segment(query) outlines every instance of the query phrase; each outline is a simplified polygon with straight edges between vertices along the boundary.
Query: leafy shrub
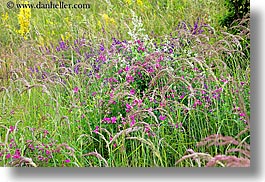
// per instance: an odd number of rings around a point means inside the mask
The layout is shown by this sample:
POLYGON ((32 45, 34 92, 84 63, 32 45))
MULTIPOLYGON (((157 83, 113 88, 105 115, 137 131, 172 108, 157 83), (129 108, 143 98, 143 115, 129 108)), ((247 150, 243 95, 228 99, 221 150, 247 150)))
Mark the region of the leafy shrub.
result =
POLYGON ((228 9, 228 13, 220 20, 220 24, 223 26, 230 27, 234 25, 233 22, 239 19, 241 19, 246 15, 250 13, 250 0, 226 0, 226 5, 228 9))

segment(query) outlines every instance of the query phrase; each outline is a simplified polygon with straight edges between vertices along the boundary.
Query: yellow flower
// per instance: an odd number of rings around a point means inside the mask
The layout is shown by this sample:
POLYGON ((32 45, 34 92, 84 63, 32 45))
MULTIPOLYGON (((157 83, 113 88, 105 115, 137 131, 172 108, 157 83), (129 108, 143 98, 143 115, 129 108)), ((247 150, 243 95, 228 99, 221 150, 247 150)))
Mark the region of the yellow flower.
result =
POLYGON ((107 25, 110 24, 111 24, 115 25, 116 23, 114 19, 109 17, 107 14, 103 14, 103 18, 107 25))
MULTIPOLYGON (((18 15, 18 19, 20 27, 20 28, 17 32, 22 36, 25 38, 26 33, 28 33, 30 29, 30 23, 31 13, 31 9, 29 8, 20 8, 20 11, 18 15)), ((25 0, 24 4, 28 4, 27 0, 26 2, 25 0)))
POLYGON ((143 4, 142 0, 136 0, 137 6, 138 4, 141 8, 143 5, 143 4))
POLYGON ((65 36, 61 34, 61 37, 62 41, 65 41, 64 37, 65 36))
POLYGON ((132 1, 130 0, 125 0, 125 3, 129 5, 131 5, 132 1))
POLYGON ((8 19, 8 13, 6 12, 7 13, 3 13, 2 16, 2 20, 5 21, 8 19))
POLYGON ((65 39, 68 40, 70 39, 71 35, 71 33, 67 32, 65 34, 65 39))
POLYGON ((97 24, 99 28, 102 28, 102 25, 100 21, 98 19, 97 24))

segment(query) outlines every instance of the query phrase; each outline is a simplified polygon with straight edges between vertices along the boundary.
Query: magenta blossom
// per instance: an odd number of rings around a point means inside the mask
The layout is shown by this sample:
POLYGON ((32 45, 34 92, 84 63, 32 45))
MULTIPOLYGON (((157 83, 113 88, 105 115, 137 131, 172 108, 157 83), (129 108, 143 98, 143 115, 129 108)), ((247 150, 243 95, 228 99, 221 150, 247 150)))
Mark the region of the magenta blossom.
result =
POLYGON ((120 74, 124 71, 121 69, 119 71, 118 69, 118 74, 120 74))
POLYGON ((99 126, 96 126, 95 130, 92 131, 97 134, 99 133, 99 126))
POLYGON ((97 79, 100 79, 100 75, 96 73, 95 75, 97 79))
POLYGON ((130 92, 131 95, 134 95, 135 94, 135 90, 133 89, 131 89, 130 92))
POLYGON ((20 153, 19 149, 16 149, 15 153, 12 157, 13 159, 17 159, 21 157, 21 153, 20 153))
POLYGON ((130 128, 131 127, 135 124, 135 120, 133 119, 130 124, 130 128))
POLYGON ((7 159, 11 158, 11 154, 9 152, 6 156, 6 160, 7 159))
POLYGON ((128 104, 126 104, 126 112, 130 112, 130 111, 132 108, 132 106, 128 104))
POLYGON ((70 159, 67 159, 63 162, 67 163, 70 163, 70 159))
POLYGON ((126 78, 126 81, 129 83, 134 82, 134 80, 133 76, 128 75, 126 78))
POLYGON ((246 115, 246 114, 242 112, 243 113, 239 113, 240 118, 241 117, 245 117, 246 115))
POLYGON ((79 89, 78 87, 74 87, 73 92, 76 93, 80 90, 79 89))
POLYGON ((126 66, 125 69, 126 72, 129 71, 129 66, 126 66))
POLYGON ((182 127, 182 123, 180 122, 181 123, 176 123, 176 128, 181 128, 182 127))
POLYGON ((159 118, 162 122, 163 121, 166 119, 166 116, 160 115, 159 118))
POLYGON ((14 131, 15 127, 14 126, 10 126, 9 129, 10 133, 12 133, 14 131))
POLYGON ((110 123, 111 120, 112 119, 107 117, 102 120, 105 122, 110 123))
POLYGON ((116 117, 111 117, 111 121, 114 125, 115 124, 117 120, 116 117))

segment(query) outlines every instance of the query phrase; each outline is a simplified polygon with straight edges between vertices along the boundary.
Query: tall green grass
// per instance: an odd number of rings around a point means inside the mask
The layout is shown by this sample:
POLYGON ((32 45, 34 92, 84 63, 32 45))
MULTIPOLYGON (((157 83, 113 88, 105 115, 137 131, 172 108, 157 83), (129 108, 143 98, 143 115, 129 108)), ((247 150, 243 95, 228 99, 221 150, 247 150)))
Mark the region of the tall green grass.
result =
POLYGON ((0 64, 2 79, 0 91, 0 166, 81 167, 173 167, 228 166, 249 166, 249 152, 250 78, 248 42, 248 27, 242 27, 242 35, 231 35, 218 26, 218 19, 225 10, 221 1, 143 1, 92 1, 90 10, 32 10, 31 27, 26 39, 18 35, 13 28, 17 26, 17 10, 7 10, 3 5, 2 12, 8 12, 9 18, 8 23, 1 23, 2 27, 10 26, 1 30, 1 44, 7 51, 3 51, 0 64))

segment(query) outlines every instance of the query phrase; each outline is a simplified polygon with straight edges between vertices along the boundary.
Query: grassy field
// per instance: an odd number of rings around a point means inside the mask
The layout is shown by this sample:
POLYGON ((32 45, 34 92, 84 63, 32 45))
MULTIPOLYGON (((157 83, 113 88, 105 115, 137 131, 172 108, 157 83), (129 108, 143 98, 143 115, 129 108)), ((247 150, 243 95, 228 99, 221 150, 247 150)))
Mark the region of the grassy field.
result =
MULTIPOLYGON (((224 0, 213 1, 197 0, 165 0, 161 1, 145 0, 121 0, 115 1, 106 0, 90 1, 88 9, 55 9, 7 8, 6 1, 0 5, 0 145, 0 166, 57 167, 206 167, 248 167, 250 163, 250 48, 249 16, 242 19, 236 27, 227 28, 219 26, 219 21, 227 12, 224 0), (232 34, 234 28, 238 34, 232 34)), ((79 4, 87 4, 88 1, 82 0, 77 1, 69 0, 64 3, 79 4)), ((30 4, 38 4, 39 0, 28 0, 30 4)))

